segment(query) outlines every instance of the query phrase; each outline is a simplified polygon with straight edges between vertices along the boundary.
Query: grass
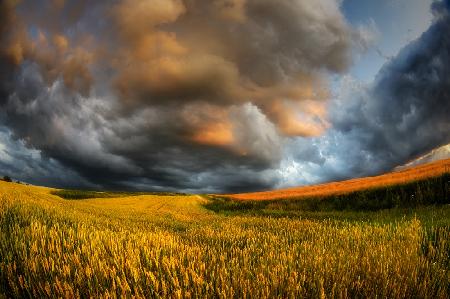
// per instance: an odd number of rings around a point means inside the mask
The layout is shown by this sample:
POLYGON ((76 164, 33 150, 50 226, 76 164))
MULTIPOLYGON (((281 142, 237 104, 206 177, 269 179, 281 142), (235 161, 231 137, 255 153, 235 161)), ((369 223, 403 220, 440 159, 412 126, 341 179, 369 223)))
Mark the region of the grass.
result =
POLYGON ((224 212, 247 213, 265 215, 271 214, 276 215, 293 215, 297 212, 301 213, 308 212, 351 211, 373 211, 396 208, 412 208, 429 205, 439 205, 450 204, 450 173, 445 173, 439 176, 410 182, 404 184, 400 184, 357 191, 346 194, 327 195, 321 196, 281 199, 263 200, 239 200, 232 197, 212 195, 208 197, 212 200, 205 207, 216 212, 224 212))
POLYGON ((0 182, 0 297, 53 297, 76 298, 80 297, 197 298, 213 297, 292 298, 449 298, 450 291, 450 206, 424 204, 419 207, 403 207, 375 211, 331 210, 317 211, 276 209, 221 210, 217 213, 206 208, 212 201, 200 196, 179 195, 175 196, 142 195, 76 200, 65 200, 51 193, 50 189, 0 182))

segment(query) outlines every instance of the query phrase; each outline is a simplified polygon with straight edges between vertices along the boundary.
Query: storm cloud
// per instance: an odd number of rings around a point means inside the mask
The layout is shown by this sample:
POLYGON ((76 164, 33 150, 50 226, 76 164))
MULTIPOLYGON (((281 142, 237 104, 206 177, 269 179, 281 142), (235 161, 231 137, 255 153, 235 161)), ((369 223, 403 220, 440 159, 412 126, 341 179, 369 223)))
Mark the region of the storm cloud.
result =
POLYGON ((436 18, 433 25, 418 39, 403 49, 398 56, 384 66, 376 77, 374 84, 367 93, 350 102, 346 108, 332 120, 335 129, 345 135, 350 135, 352 140, 358 140, 359 148, 367 154, 367 160, 373 160, 381 172, 387 170, 397 163, 401 164, 435 148, 450 142, 450 68, 450 37, 448 33, 450 29, 449 1, 435 3, 432 8, 436 18))
POLYGON ((450 57, 450 0, 441 2, 435 2, 431 8, 435 18, 430 28, 419 38, 400 51, 398 55, 385 64, 371 84, 363 84, 349 78, 343 80, 339 96, 330 103, 329 112, 330 129, 321 137, 309 139, 300 138, 292 142, 289 150, 295 166, 290 172, 295 178, 289 185, 344 179, 353 177, 377 174, 391 170, 396 166, 402 165, 436 148, 450 143, 450 57))
MULTIPOLYGON (((349 98, 330 99, 329 74, 345 74, 350 65, 353 52, 359 48, 367 48, 369 34, 365 30, 350 28, 340 10, 340 0, 305 1, 275 0, 140 0, 100 1, 43 0, 38 1, 3 1, 0 5, 0 122, 11 133, 4 133, 3 142, 19 142, 22 147, 39 153, 39 159, 63 173, 65 168, 73 179, 47 180, 49 184, 63 186, 83 185, 96 188, 173 190, 219 192, 266 189, 285 184, 286 169, 294 166, 303 171, 293 182, 300 183, 340 178, 384 171, 428 150, 449 141, 449 92, 448 55, 450 48, 447 32, 449 28, 448 2, 437 2, 433 7, 437 20, 425 35, 405 49, 382 69, 373 85, 348 92, 349 98)), ((36 176, 48 177, 41 170, 36 176)))

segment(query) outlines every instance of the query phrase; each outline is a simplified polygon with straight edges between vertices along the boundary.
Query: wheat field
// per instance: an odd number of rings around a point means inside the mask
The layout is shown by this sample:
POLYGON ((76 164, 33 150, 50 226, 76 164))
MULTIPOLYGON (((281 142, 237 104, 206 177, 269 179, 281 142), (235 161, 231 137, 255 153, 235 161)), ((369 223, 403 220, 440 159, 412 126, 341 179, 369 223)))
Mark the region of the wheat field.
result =
POLYGON ((363 221, 340 221, 329 219, 319 221, 297 218, 277 218, 250 216, 228 216, 214 213, 204 208, 205 199, 199 196, 158 196, 154 195, 80 200, 65 200, 51 194, 52 189, 0 182, 0 297, 63 298, 110 298, 125 297, 148 298, 305 298, 448 298, 450 278, 449 264, 450 230, 448 226, 425 228, 418 218, 406 218, 387 223, 375 223, 363 221))

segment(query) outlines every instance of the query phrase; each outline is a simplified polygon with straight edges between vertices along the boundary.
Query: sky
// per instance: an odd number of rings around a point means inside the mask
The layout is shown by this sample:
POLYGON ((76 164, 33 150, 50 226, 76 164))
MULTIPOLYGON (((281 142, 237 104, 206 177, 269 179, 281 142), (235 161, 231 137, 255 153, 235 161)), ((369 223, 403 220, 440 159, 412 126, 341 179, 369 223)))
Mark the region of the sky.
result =
POLYGON ((242 192, 305 185, 378 174, 391 170, 450 142, 450 0, 213 0, 131 0, 97 1, 53 0, 21 1, 5 0, 0 3, 0 173, 22 181, 45 186, 98 189, 200 192, 242 192))
POLYGON ((425 30, 429 28, 433 20, 433 15, 430 9, 433 0, 383 0, 379 1, 361 0, 345 0, 342 6, 343 13, 350 24, 355 27, 362 26, 368 27, 374 34, 375 41, 368 50, 358 57, 352 66, 350 71, 351 75, 360 80, 367 82, 372 81, 374 77, 384 63, 389 59, 395 57, 399 50, 420 36, 425 30))

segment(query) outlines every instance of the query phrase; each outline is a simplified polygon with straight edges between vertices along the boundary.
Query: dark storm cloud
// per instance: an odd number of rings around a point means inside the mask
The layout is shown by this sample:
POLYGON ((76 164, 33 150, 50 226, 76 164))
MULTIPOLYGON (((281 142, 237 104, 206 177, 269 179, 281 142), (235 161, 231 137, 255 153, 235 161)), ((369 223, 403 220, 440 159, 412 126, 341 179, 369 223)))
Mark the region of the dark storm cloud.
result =
POLYGON ((358 176, 372 175, 390 170, 428 152, 433 149, 449 143, 450 138, 450 1, 435 2, 431 8, 436 18, 430 28, 418 39, 407 46, 394 58, 385 64, 370 87, 351 80, 345 80, 339 98, 334 101, 329 109, 331 128, 324 136, 308 140, 301 139, 294 142, 294 146, 290 146, 294 159, 299 163, 297 171, 302 172, 298 181, 303 183, 343 179, 358 176))
POLYGON ((0 126, 0 176, 8 175, 15 180, 43 186, 58 186, 74 188, 82 187, 99 188, 99 187, 89 182, 85 179, 81 177, 74 171, 63 166, 56 160, 42 157, 39 151, 26 148, 22 141, 13 139, 8 128, 0 126))
MULTIPOLYGON (((72 170, 97 187, 222 191, 252 190, 272 187, 277 178, 268 169, 276 168, 282 157, 283 136, 306 136, 319 134, 325 130, 324 101, 328 95, 324 72, 342 72, 349 66, 351 46, 363 39, 346 24, 336 1, 217 0, 213 1, 187 0, 158 0, 86 1, 43 0, 39 1, 3 1, 1 8, 1 67, 1 123, 11 131, 11 138, 29 149, 38 151, 43 161, 52 161, 55 168, 72 170), (304 119, 297 119, 296 114, 302 114, 304 119)), ((35 176, 49 177, 38 171, 35 176)))
POLYGON ((356 103, 352 103, 345 112, 333 121, 335 129, 359 141, 361 150, 367 152, 367 159, 377 160, 379 170, 386 170, 397 164, 401 164, 432 149, 450 142, 450 67, 450 21, 448 6, 449 1, 433 4, 433 11, 437 17, 434 24, 416 41, 409 45, 400 52, 398 56, 384 66, 376 77, 374 85, 367 95, 363 95, 356 103))

